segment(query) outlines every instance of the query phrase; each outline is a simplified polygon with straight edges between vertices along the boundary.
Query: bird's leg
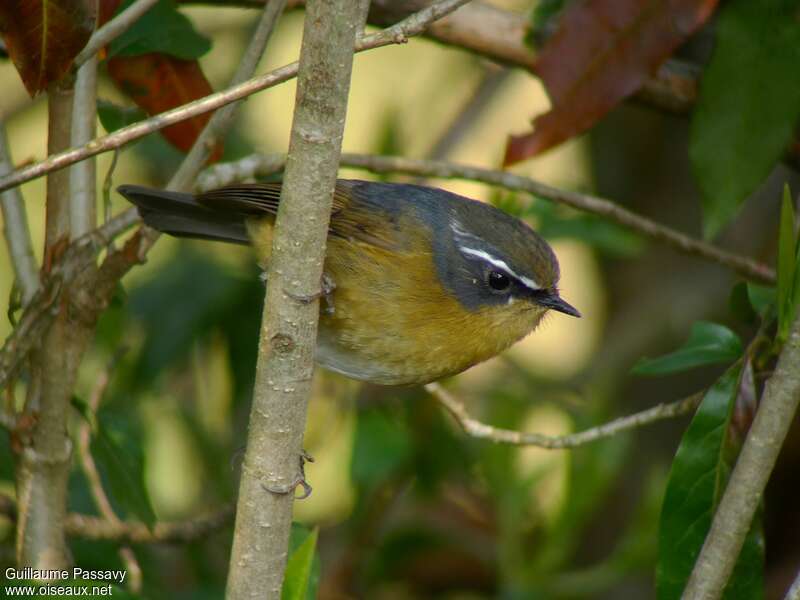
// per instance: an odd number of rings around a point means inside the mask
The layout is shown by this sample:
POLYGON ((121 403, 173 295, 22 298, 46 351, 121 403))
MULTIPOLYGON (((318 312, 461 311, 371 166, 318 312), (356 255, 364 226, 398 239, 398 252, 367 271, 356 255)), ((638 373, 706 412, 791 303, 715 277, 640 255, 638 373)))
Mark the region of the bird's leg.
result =
POLYGON ((295 499, 300 500, 308 498, 312 492, 312 486, 306 481, 305 476, 304 466, 306 462, 314 462, 313 457, 304 450, 301 450, 299 457, 299 471, 292 482, 288 484, 262 484, 265 490, 275 494, 287 494, 292 492, 300 485, 303 489, 303 494, 295 499))
POLYGON ((336 288, 335 283, 329 275, 323 273, 321 280, 319 292, 309 295, 301 295, 286 291, 285 292, 289 297, 296 301, 306 304, 322 298, 325 304, 324 312, 327 314, 332 314, 335 312, 333 300, 333 293, 336 288))

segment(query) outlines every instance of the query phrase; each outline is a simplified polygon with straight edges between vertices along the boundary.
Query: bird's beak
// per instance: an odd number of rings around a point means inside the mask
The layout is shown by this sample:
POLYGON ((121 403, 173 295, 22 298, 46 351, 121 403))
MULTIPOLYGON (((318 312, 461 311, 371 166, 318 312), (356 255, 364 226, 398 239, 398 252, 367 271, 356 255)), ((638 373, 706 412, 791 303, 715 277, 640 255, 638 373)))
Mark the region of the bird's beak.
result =
POLYGON ((552 293, 552 294, 542 299, 536 299, 539 304, 548 308, 571 316, 580 318, 581 316, 579 311, 560 297, 557 293, 552 293))

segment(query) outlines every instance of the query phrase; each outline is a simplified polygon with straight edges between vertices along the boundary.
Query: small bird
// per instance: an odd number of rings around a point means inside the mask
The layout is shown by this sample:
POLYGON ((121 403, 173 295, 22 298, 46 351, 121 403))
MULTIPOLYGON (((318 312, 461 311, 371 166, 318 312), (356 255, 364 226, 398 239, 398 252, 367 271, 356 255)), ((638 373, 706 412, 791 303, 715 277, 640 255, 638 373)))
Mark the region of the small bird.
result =
MULTIPOLYGON (((522 221, 494 207, 440 189, 416 185, 348 180, 336 181, 324 269, 316 359, 324 367, 355 379, 386 385, 423 384, 458 373, 496 355, 531 332, 549 309, 577 317, 581 314, 558 295, 559 265, 550 245, 522 221)), ((271 251, 272 227, 260 223, 273 224, 280 198, 281 183, 254 183, 233 185, 196 195, 125 185, 117 190, 135 205, 146 224, 170 235, 254 245, 263 268, 271 251)))

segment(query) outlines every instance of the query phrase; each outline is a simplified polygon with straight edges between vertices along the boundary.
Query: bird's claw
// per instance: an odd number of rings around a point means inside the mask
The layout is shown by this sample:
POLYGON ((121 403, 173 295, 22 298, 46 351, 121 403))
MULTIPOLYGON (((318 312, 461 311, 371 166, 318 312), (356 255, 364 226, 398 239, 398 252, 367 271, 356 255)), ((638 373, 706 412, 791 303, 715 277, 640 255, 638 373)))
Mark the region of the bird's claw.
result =
POLYGON ((323 274, 321 280, 320 291, 309 295, 295 294, 285 290, 287 296, 300 303, 307 304, 319 299, 323 300, 325 304, 324 311, 327 314, 332 314, 335 312, 333 300, 333 293, 337 287, 334 282, 327 274, 323 274))
POLYGON ((265 490, 271 493, 283 495, 291 493, 299 486, 303 488, 303 494, 294 499, 301 500, 308 498, 311 494, 313 490, 312 486, 306 481, 305 476, 304 466, 306 462, 314 462, 314 458, 303 449, 299 456, 299 471, 292 482, 287 484, 267 483, 262 484, 265 490))

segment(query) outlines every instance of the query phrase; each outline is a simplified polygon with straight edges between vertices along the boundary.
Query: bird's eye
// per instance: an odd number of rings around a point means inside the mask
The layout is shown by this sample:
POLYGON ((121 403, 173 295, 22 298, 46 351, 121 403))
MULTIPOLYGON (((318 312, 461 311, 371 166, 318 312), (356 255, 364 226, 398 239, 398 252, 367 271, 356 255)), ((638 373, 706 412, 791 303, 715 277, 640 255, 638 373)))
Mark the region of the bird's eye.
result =
POLYGON ((507 292, 511 286, 511 280, 509 276, 499 271, 493 270, 487 274, 487 283, 491 290, 498 293, 507 292))

